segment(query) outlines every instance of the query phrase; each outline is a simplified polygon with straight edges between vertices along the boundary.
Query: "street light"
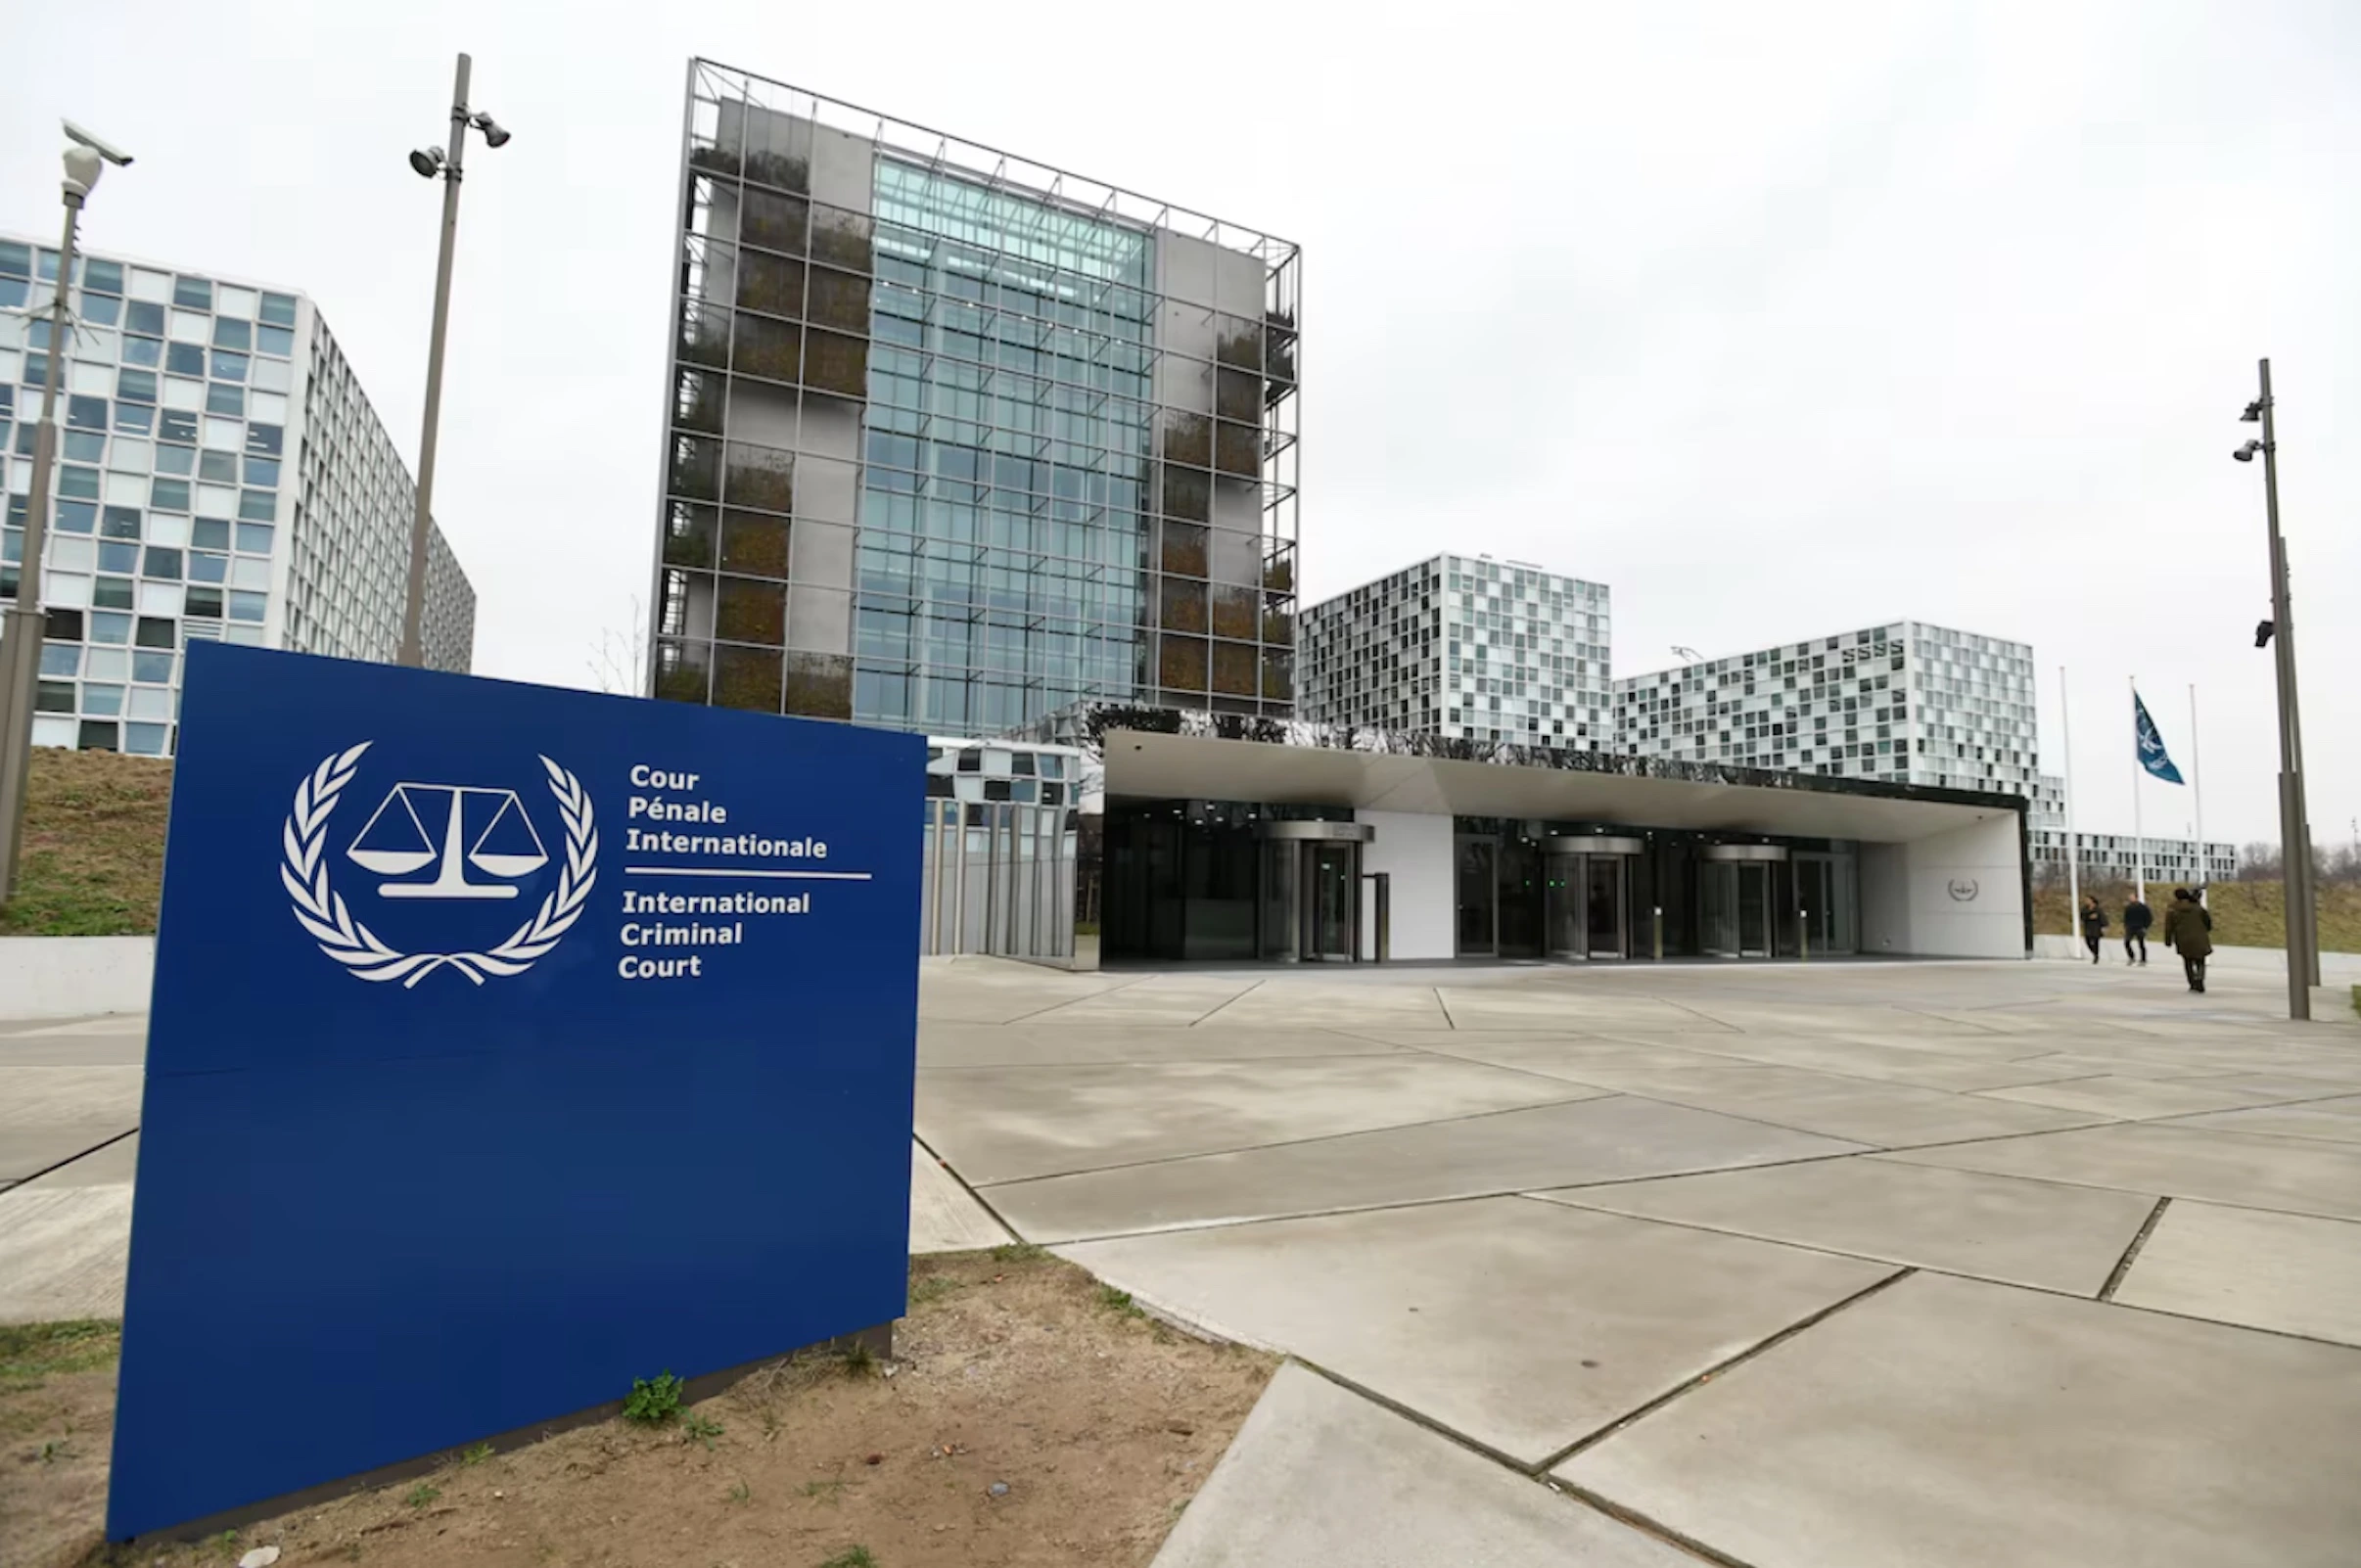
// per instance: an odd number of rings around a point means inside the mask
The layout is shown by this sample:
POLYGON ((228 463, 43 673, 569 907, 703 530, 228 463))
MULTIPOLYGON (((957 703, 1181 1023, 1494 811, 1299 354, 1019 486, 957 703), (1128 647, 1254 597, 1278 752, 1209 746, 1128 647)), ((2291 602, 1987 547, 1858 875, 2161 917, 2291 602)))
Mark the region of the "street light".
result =
POLYGON ((108 162, 128 167, 132 157, 68 119, 62 123, 69 145, 63 154, 63 235, 51 308, 51 332, 40 417, 36 429, 16 596, 7 607, 0 639, 0 907, 13 897, 20 863, 23 825, 43 628, 40 582, 43 543, 58 443, 56 416, 59 388, 71 361, 69 291, 73 276, 79 213, 108 162))
POLYGON ((422 621, 429 554, 432 497, 449 299, 465 145, 469 129, 478 131, 490 149, 504 147, 512 135, 486 113, 470 111, 467 104, 472 61, 466 53, 457 56, 447 153, 440 145, 410 152, 408 163, 423 178, 442 180, 445 185, 413 523, 398 663, 415 667, 423 664, 422 621))
POLYGON ((2259 450, 2264 460, 2268 550, 2273 617, 2256 627, 2256 647, 2276 642, 2276 675, 2281 761, 2280 785, 2284 912, 2288 961, 2289 1002, 2292 1020, 2309 1019, 2310 987, 2319 983, 2310 844, 2302 776, 2301 740, 2288 567, 2279 515, 2274 410, 2268 358, 2259 361, 2260 395, 2245 406, 2240 422, 2260 424, 2263 433, 2233 452, 2234 460, 2248 464, 2259 450))

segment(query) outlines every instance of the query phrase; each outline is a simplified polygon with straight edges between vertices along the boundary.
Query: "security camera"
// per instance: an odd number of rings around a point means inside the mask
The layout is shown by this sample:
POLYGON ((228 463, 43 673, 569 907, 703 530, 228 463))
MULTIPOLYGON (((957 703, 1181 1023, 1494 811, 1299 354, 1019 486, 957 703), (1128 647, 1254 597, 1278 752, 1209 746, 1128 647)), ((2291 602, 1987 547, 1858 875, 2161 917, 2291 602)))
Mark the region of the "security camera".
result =
POLYGON ((132 156, 68 119, 62 121, 63 127, 69 140, 96 153, 103 159, 119 166, 130 166, 133 161, 132 156))

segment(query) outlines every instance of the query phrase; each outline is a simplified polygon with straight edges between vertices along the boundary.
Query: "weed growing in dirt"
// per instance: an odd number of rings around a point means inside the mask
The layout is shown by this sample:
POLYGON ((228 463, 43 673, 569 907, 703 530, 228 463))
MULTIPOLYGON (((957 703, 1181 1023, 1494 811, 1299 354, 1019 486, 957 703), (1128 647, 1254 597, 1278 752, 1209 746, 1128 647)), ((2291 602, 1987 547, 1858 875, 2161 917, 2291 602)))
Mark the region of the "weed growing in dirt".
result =
POLYGON ((489 1442, 480 1442, 462 1450, 459 1456, 459 1464, 464 1467, 472 1467, 481 1464, 492 1456, 493 1450, 489 1442))
POLYGON ((909 1286, 908 1297, 912 1306, 928 1304, 952 1294, 960 1288, 958 1281, 947 1276, 935 1275, 913 1280, 909 1286))
POLYGON ((856 1341, 848 1346, 843 1357, 843 1369, 848 1377, 860 1377, 869 1374, 874 1368, 874 1358, 865 1344, 856 1341))
POLYGON ((751 1488, 742 1481, 735 1484, 729 1489, 728 1496, 731 1501, 741 1503, 749 1502, 751 1499, 751 1488))
POLYGON ((1028 1242, 1013 1242, 996 1245, 992 1250, 992 1257, 995 1263, 1029 1263, 1041 1260, 1046 1256, 1045 1249, 1028 1242))
POLYGON ((1108 1285, 1101 1285, 1097 1292, 1097 1303, 1103 1308, 1131 1317, 1145 1317, 1145 1312, 1135 1304, 1131 1293, 1108 1285))
POLYGON ((423 1508, 439 1499, 440 1495, 440 1489, 429 1483, 421 1482, 410 1490, 405 1496, 404 1500, 407 1505, 413 1508, 423 1508))
POLYGON ((856 1545, 821 1563, 818 1568, 875 1568, 875 1559, 865 1546, 856 1545))
POLYGON ((0 1393, 25 1392, 41 1387, 46 1376, 95 1370, 113 1363, 119 1352, 119 1322, 82 1319, 0 1326, 0 1393))
POLYGON ((839 1502, 847 1483, 840 1479, 813 1480, 805 1484, 801 1492, 807 1499, 831 1502, 839 1502))
POLYGON ((631 1391, 625 1403, 623 1414, 627 1421, 648 1426, 662 1425, 673 1419, 679 1411, 682 1381, 666 1370, 655 1379, 634 1379, 631 1391))
POLYGON ((709 1451, 713 1451, 715 1438, 722 1434, 723 1428, 719 1422, 693 1411, 684 1411, 682 1417, 683 1442, 699 1442, 709 1451))
POLYGON ((201 1544, 200 1552, 207 1556, 217 1555, 233 1560, 240 1555, 238 1548, 239 1532, 231 1528, 206 1540, 201 1544))
POLYGON ((53 1463, 59 1458, 67 1455, 71 1447, 71 1439, 44 1441, 39 1452, 39 1461, 45 1464, 53 1463))

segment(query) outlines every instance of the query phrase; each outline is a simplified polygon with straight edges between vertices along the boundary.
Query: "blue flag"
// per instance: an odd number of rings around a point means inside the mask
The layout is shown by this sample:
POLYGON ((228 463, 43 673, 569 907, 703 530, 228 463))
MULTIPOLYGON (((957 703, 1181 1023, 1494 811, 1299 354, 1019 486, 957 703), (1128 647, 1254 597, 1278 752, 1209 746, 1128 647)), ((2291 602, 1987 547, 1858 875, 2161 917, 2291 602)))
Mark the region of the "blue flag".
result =
POLYGON ((2162 739, 2143 701, 2134 691, 2137 753, 2140 763, 2149 773, 2168 783, 2179 785, 2184 782, 2182 775, 2169 757, 2162 739))

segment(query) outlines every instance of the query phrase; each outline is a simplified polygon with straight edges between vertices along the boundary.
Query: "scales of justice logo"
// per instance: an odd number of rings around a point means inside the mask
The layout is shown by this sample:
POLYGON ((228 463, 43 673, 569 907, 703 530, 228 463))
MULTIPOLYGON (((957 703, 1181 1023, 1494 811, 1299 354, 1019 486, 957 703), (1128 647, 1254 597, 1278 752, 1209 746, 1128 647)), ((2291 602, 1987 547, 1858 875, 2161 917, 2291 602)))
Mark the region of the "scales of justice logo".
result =
MULTIPOLYGON (((485 950, 404 951, 381 940, 331 882, 329 822, 371 742, 363 742, 325 759, 299 783, 283 829, 281 877, 297 920, 326 954, 359 979, 414 987, 439 968, 449 967, 480 987, 486 977, 520 975, 554 947, 580 916, 595 879, 597 840, 592 803, 578 777, 545 756, 539 757, 563 831, 557 884, 506 940, 485 950)), ((516 882, 548 866, 552 856, 518 790, 494 785, 400 781, 393 783, 343 851, 343 858, 375 877, 374 897, 390 900, 511 900, 521 897, 516 882)))

